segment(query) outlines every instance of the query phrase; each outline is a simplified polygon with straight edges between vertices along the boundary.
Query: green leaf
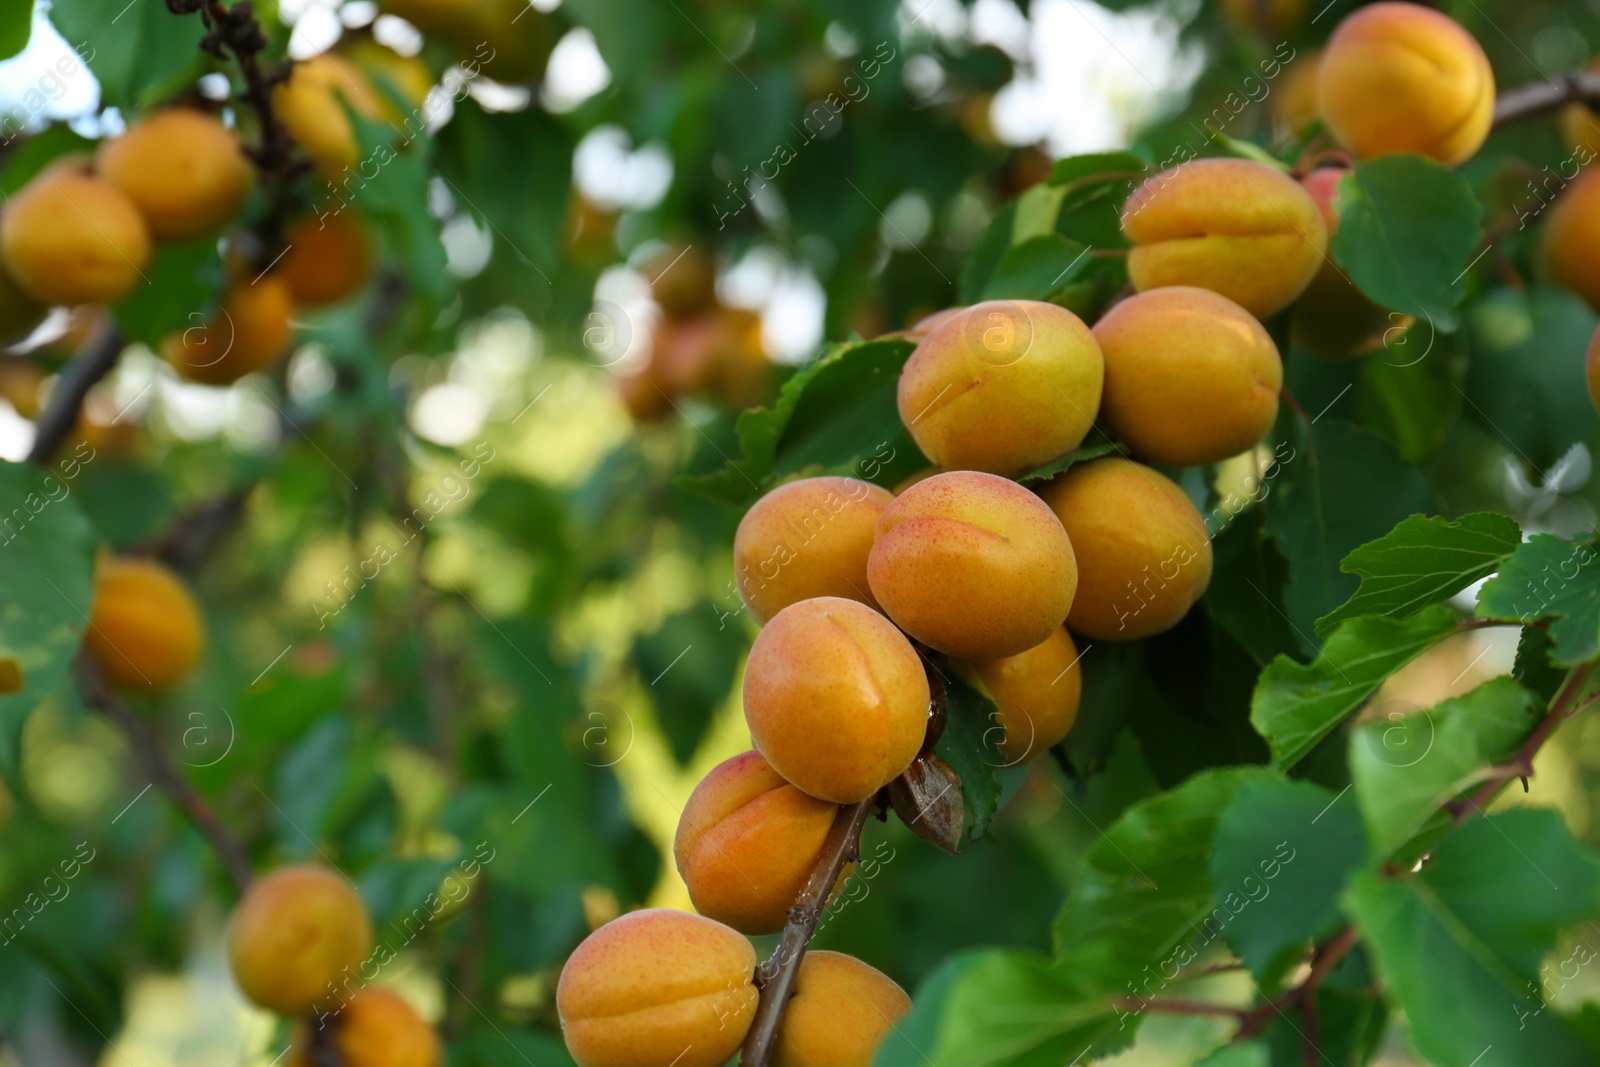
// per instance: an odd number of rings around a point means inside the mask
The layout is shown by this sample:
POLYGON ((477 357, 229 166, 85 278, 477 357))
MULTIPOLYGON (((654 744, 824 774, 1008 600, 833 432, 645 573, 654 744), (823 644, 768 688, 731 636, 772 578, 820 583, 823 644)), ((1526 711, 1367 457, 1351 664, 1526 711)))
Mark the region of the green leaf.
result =
POLYGON ((1549 633, 1553 643, 1551 663, 1569 667, 1600 655, 1600 559, 1592 545, 1571 542, 1551 534, 1535 534, 1504 562, 1497 575, 1480 589, 1476 613, 1478 617, 1520 622, 1525 625, 1543 619, 1550 619, 1549 633))
MULTIPOLYGON (((1418 464, 1439 451, 1464 408, 1464 395, 1460 387, 1465 375, 1463 354, 1448 335, 1438 335, 1425 321, 1405 333, 1405 346, 1426 344, 1438 350, 1418 357, 1405 355, 1406 350, 1398 339, 1373 357, 1360 361, 1356 396, 1359 421, 1391 442, 1410 461, 1418 464)), ((1399 335, 1385 334, 1386 341, 1399 335)))
POLYGON ((1445 803, 1486 777, 1488 767, 1508 759, 1538 723, 1544 709, 1532 693, 1511 678, 1501 677, 1427 710, 1389 712, 1385 719, 1363 725, 1352 733, 1349 756, 1357 803, 1369 829, 1376 856, 1385 858, 1407 841, 1445 803))
POLYGON ((1288 563, 1288 580, 1284 593, 1285 609, 1302 642, 1304 652, 1314 651, 1315 620, 1335 609, 1356 591, 1356 578, 1339 573, 1339 563, 1351 551, 1390 532, 1394 526, 1412 514, 1436 509, 1433 493, 1424 476, 1387 441, 1356 425, 1325 417, 1307 427, 1296 417, 1291 424, 1295 451, 1281 460, 1282 472, 1264 502, 1268 527, 1288 563))
POLYGON ((1596 314, 1574 294, 1563 290, 1497 288, 1466 309, 1464 334, 1471 359, 1465 382, 1465 416, 1482 426, 1531 467, 1547 468, 1576 442, 1589 438, 1596 426, 1596 412, 1584 387, 1585 353, 1596 326, 1596 314))
POLYGON ((956 675, 947 673, 945 677, 946 693, 946 727, 934 752, 960 775, 966 811, 966 838, 972 842, 983 837, 997 808, 1002 789, 995 772, 1006 766, 1006 761, 995 746, 1000 734, 992 728, 996 725, 994 704, 956 675))
POLYGON ((680 767, 691 760, 719 708, 731 692, 739 665, 749 646, 743 627, 726 626, 713 602, 703 601, 667 618, 656 632, 636 638, 633 652, 635 665, 654 705, 659 724, 680 767))
POLYGON ((31 36, 34 0, 0 0, 0 61, 15 57, 25 49, 31 36))
POLYGON ((1108 443, 1081 447, 1058 458, 1017 476, 1015 480, 1025 485, 1035 485, 1045 483, 1079 463, 1120 451, 1116 444, 1108 443))
POLYGON ((1271 1061, 1269 1047, 1260 1041, 1253 1041, 1245 1044, 1228 1044, 1218 1049, 1197 1062, 1193 1067, 1270 1067, 1271 1061))
POLYGON ((1274 541, 1266 533, 1262 509, 1253 508, 1224 524, 1213 540, 1213 574, 1203 599, 1211 618, 1246 649, 1258 665, 1264 665, 1278 655, 1295 653, 1303 644, 1283 609, 1283 591, 1287 578, 1287 564, 1274 541))
POLYGON ((6 681, 0 689, 0 773, 16 788, 22 729, 28 717, 41 702, 61 691, 68 684, 69 670, 86 628, 92 593, 94 538, 72 495, 71 477, 82 468, 64 459, 52 470, 0 461, 0 552, 4 554, 6 579, 0 583, 0 677, 6 681))
POLYGON ((1384 679, 1456 629, 1455 615, 1447 608, 1435 605, 1404 621, 1368 616, 1347 621, 1332 632, 1313 664, 1303 664, 1281 655, 1262 672, 1252 700, 1251 722, 1269 743, 1276 767, 1291 768, 1347 717, 1363 705, 1384 679))
POLYGON ((1366 854, 1365 833, 1355 803, 1339 794, 1309 783, 1270 778, 1249 782, 1240 788, 1218 822, 1210 865, 1215 890, 1233 917, 1223 929, 1228 942, 1258 980, 1286 953, 1299 952, 1313 939, 1330 932, 1339 918, 1339 900, 1347 878, 1360 865, 1366 854))
POLYGON ((1385 307, 1426 319, 1437 329, 1449 332, 1457 326, 1456 307, 1466 291, 1457 283, 1480 239, 1482 209, 1465 178, 1453 169, 1417 154, 1394 154, 1361 163, 1341 182, 1337 196, 1341 222, 1332 242, 1333 257, 1367 296, 1385 307))
POLYGON ((1373 872, 1355 878, 1345 901, 1394 999, 1407 1015, 1416 1051, 1437 1067, 1577 1067, 1594 1063, 1594 1056, 1564 1019, 1546 1008, 1535 986, 1540 959, 1554 947, 1558 930, 1589 918, 1600 904, 1600 867, 1573 839, 1556 812, 1544 810, 1516 810, 1471 820, 1442 842, 1428 865, 1412 878, 1387 880, 1373 872))
POLYGON ((899 1023, 874 1060, 875 1067, 1061 1067, 1078 1061, 1091 1046, 1103 1056, 1130 1043, 1134 1031, 1104 1002, 1086 1002, 1077 997, 1069 981, 1040 956, 1015 951, 985 950, 962 954, 947 961, 917 990, 912 1014, 899 1023))
POLYGON ((415 293, 423 294, 436 305, 442 302, 447 284, 446 258, 439 234, 439 225, 429 209, 430 158, 431 140, 425 136, 409 136, 396 146, 397 129, 385 122, 369 120, 353 113, 349 114, 357 131, 360 159, 342 185, 350 200, 341 199, 338 207, 324 205, 326 211, 356 210, 374 223, 402 267, 407 282, 415 293))
POLYGON ((1088 247, 1055 233, 1046 233, 1011 246, 1002 257, 983 289, 982 299, 1020 299, 1043 300, 1077 277, 1091 261, 1088 247))
POLYGON ((1054 925, 1059 974, 1085 998, 1157 992, 1143 986, 1148 969, 1167 974, 1193 960, 1201 949, 1220 934, 1214 922, 1204 931, 1199 926, 1213 910, 1214 898, 1210 874, 1213 837, 1220 817, 1247 782, 1271 780, 1268 772, 1257 768, 1230 768, 1203 772, 1173 790, 1141 802, 1128 809, 1087 852, 1071 896, 1066 901, 1054 925))
POLYGON ((998 212, 991 220, 967 257, 960 279, 961 303, 968 304, 977 302, 986 288, 992 275, 1011 246, 1017 215, 1017 206, 1015 200, 998 212))
POLYGON ((1454 522, 1418 515, 1407 518, 1386 535, 1351 552, 1340 564, 1341 571, 1359 576, 1362 585, 1354 596, 1333 612, 1317 621, 1317 633, 1323 637, 1342 621, 1360 615, 1381 615, 1404 619, 1424 607, 1443 602, 1492 572, 1522 543, 1521 530, 1513 519, 1500 514, 1483 512, 1466 515, 1454 522))
POLYGON ((903 338, 836 344, 788 379, 772 407, 747 410, 738 419, 738 433, 743 455, 712 474, 678 480, 680 485, 699 494, 741 506, 755 500, 781 476, 816 468, 846 470, 879 484, 926 465, 899 420, 896 397, 899 372, 916 346, 903 338))
POLYGON ((203 57, 198 48, 204 29, 199 15, 175 16, 164 3, 133 0, 53 0, 49 17, 67 43, 78 51, 100 84, 101 104, 134 111, 184 71, 193 68, 196 78, 203 70, 203 57))
POLYGON ((1150 164, 1142 154, 1136 151, 1115 151, 1080 155, 1056 160, 1046 181, 1052 185, 1072 185, 1076 187, 1088 184, 1088 179, 1098 179, 1104 182, 1140 182, 1150 171, 1150 164))
POLYGON ((202 325, 214 309, 223 281, 223 267, 217 241, 211 237, 177 245, 157 245, 150 265, 143 270, 144 280, 112 308, 118 327, 128 339, 156 347, 170 334, 202 325))

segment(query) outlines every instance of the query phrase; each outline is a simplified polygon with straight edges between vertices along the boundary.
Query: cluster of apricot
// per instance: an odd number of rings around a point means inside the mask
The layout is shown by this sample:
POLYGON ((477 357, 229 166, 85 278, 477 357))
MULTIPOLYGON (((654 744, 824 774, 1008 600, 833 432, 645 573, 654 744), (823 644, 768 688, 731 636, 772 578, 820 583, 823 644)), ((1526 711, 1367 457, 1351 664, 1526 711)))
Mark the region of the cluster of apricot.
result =
MULTIPOLYGON (((725 306, 717 299, 715 260, 697 245, 671 247, 651 259, 643 268, 652 278, 651 293, 661 313, 653 334, 647 365, 615 379, 619 395, 636 421, 651 422, 669 415, 676 400, 686 396, 708 397, 736 410, 762 402, 770 391, 772 367, 763 341, 760 315, 752 311, 725 306)), ((607 342, 615 342, 619 334, 607 324, 607 342)))
POLYGON ((298 1021, 286 1063, 293 1067, 315 1067, 329 1061, 317 1052, 331 1046, 341 1067, 437 1067, 442 1058, 438 1034, 405 1000, 388 989, 369 983, 394 955, 386 946, 374 946, 373 924, 362 900, 348 880, 325 868, 310 865, 283 867, 250 884, 230 920, 226 945, 233 975, 240 990, 258 1006, 298 1021))

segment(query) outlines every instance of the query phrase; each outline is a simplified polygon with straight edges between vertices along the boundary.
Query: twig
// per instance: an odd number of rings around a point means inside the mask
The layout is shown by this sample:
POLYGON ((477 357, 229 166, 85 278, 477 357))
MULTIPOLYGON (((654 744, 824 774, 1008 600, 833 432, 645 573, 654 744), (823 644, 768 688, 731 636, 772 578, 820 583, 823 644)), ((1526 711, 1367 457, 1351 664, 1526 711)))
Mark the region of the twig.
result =
POLYGON ((166 531, 139 546, 136 552, 157 557, 182 572, 194 572, 211 555, 242 518, 245 504, 258 483, 258 479, 251 479, 225 492, 222 496, 198 506, 173 522, 166 531))
POLYGON ((251 882, 251 869, 243 842, 221 823, 209 804, 193 787, 169 758, 156 731, 115 693, 89 656, 80 656, 78 666, 80 683, 89 704, 116 722, 131 740, 135 755, 158 788, 180 807, 187 818, 212 846, 237 890, 242 893, 251 882))
POLYGON ((859 858, 861 833, 876 804, 874 797, 840 810, 821 851, 818 863, 789 914, 780 942, 771 957, 758 969, 756 979, 761 995, 752 1025, 742 1049, 740 1061, 742 1067, 769 1067, 782 1017, 795 984, 801 962, 843 868, 859 858))
POLYGON ((30 463, 46 465, 66 438, 78 424, 83 400, 94 385, 106 376, 115 365, 123 347, 123 339, 107 317, 103 317, 88 341, 61 375, 52 391, 47 408, 37 421, 37 435, 27 458, 30 463))
POLYGON ((1313 999, 1323 981, 1357 943, 1358 933, 1354 926, 1346 926, 1317 949, 1313 956, 1312 966, 1306 978, 1298 985, 1244 1013, 1239 1031, 1234 1038, 1235 1042, 1246 1041, 1260 1033, 1275 1015, 1281 1014, 1291 1006, 1304 1004, 1307 999, 1313 999))
POLYGON ((1493 118, 1493 128, 1497 129, 1522 120, 1544 114, 1572 103, 1582 103, 1594 108, 1600 105, 1600 73, 1579 70, 1559 73, 1544 80, 1504 92, 1497 98, 1493 118))

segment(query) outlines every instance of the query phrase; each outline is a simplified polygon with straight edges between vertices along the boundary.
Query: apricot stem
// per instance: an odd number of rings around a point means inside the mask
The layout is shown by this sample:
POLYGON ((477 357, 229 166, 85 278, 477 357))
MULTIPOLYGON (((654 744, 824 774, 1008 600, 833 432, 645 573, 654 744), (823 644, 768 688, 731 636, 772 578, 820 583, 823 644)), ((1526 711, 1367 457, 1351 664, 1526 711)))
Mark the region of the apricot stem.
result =
POLYGON ((87 656, 80 656, 78 662, 80 684, 89 704, 115 722, 130 738, 134 755, 150 776, 154 784, 172 800, 214 849, 237 891, 242 893, 251 881, 251 869, 246 850, 241 840, 222 824, 209 804, 192 786, 169 758, 159 736, 149 723, 133 711, 109 686, 97 665, 87 656))
POLYGON ((861 834, 876 804, 876 798, 870 798, 840 810, 826 840, 815 868, 788 916, 787 924, 774 954, 757 969, 756 981, 761 998, 739 1059, 742 1067, 768 1067, 787 1003, 793 993, 800 966, 833 889, 846 864, 859 859, 861 834))
POLYGON ((1497 99, 1493 116, 1492 128, 1496 129, 1525 119, 1542 115, 1571 103, 1582 103, 1592 107, 1600 106, 1600 73, 1577 70, 1559 73, 1544 80, 1503 92, 1497 99))
POLYGON ((27 458, 29 462, 40 465, 47 464, 65 439, 77 425, 82 401, 93 386, 108 374, 115 365, 123 347, 123 339, 109 320, 104 319, 61 377, 51 394, 49 406, 38 420, 36 437, 27 458))

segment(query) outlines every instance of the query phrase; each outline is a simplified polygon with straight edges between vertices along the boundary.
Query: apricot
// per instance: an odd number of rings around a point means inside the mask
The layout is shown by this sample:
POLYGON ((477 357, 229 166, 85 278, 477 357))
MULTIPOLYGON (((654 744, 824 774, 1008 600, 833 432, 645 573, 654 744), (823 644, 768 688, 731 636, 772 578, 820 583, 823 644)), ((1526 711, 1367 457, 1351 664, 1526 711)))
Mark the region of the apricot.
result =
POLYGON ((989 301, 970 306, 939 324, 920 342, 901 372, 897 394, 898 414, 924 455, 939 467, 1011 474, 1028 470, 1070 451, 1085 438, 1100 403, 1104 369, 1099 347, 1089 329, 1072 311, 1039 301, 989 301))
POLYGON ((39 412, 41 392, 46 376, 43 370, 28 357, 0 357, 0 397, 6 400, 18 414, 31 420, 39 412))
POLYGON ((892 979, 860 960, 842 953, 818 950, 808 952, 800 963, 793 996, 787 1005, 778 1034, 772 1061, 774 1067, 870 1067, 881 1044, 912 1007, 911 999, 892 979))
POLYGON ((170 108, 156 113, 130 127, 123 135, 103 142, 96 153, 94 166, 101 177, 127 195, 142 213, 154 238, 159 241, 186 241, 214 233, 241 210, 249 193, 254 174, 235 134, 212 116, 190 108, 170 108))
POLYGON ((290 227, 286 236, 288 248, 275 271, 286 283, 295 304, 311 309, 338 303, 362 289, 370 276, 373 262, 372 246, 366 228, 354 213, 342 211, 335 214, 300 219, 290 227))
POLYGON ((1119 457, 1108 457, 1077 465, 1051 482, 1042 492, 1043 499, 1065 527, 1078 554, 1081 582, 1066 623, 1073 631, 1098 640, 1129 640, 1157 634, 1174 626, 1203 594, 1211 577, 1213 562, 1211 541, 1202 517, 1180 486, 1153 469, 1119 457))
POLYGON ((656 423, 666 418, 673 410, 670 400, 658 385, 652 369, 647 366, 637 371, 616 376, 613 380, 618 397, 636 423, 656 423))
MULTIPOLYGON (((1335 358, 1363 354, 1378 345, 1391 323, 1388 312, 1365 296, 1342 270, 1329 259, 1324 261, 1313 281, 1295 304, 1291 320, 1291 337, 1296 345, 1316 354, 1335 358)), ((1329 167, 1316 169, 1302 180, 1322 214, 1331 237, 1337 232, 1339 217, 1335 196, 1339 184, 1348 171, 1329 167)))
POLYGON ((837 804, 853 804, 871 796, 906 770, 921 749, 930 708, 930 691, 920 656, 903 635, 878 612, 856 601, 835 597, 820 597, 795 603, 777 613, 759 634, 749 655, 743 686, 743 708, 755 747, 779 775, 810 796, 837 804))
POLYGON ((382 111, 380 99, 359 69, 342 57, 327 53, 293 64, 289 78, 273 88, 273 100, 277 114, 296 141, 311 158, 320 176, 331 181, 358 162, 358 143, 354 126, 345 111, 346 107, 365 119, 378 119, 382 111))
POLYGON ((1549 210, 1543 241, 1543 257, 1549 272, 1556 281, 1569 288, 1595 309, 1600 310, 1600 231, 1600 172, 1589 170, 1579 175, 1557 198, 1549 210))
POLYGON ((472 0, 468 7, 466 21, 448 32, 462 61, 470 70, 475 63, 481 74, 501 83, 524 83, 540 78, 556 42, 549 16, 524 0, 472 0))
POLYGON ((1385 1, 1358 8, 1339 23, 1328 41, 1319 73, 1319 102, 1324 119, 1334 136, 1362 159, 1403 152, 1421 153, 1453 167, 1470 159, 1489 136, 1495 100, 1495 80, 1487 57, 1476 39, 1452 18, 1419 4, 1385 1))
POLYGON ((922 317, 899 334, 912 341, 919 342, 939 326, 961 315, 966 309, 965 305, 937 311, 922 317))
POLYGON ((234 979, 246 996, 256 1004, 283 1015, 300 1015, 321 1004, 331 1005, 338 995, 335 985, 346 973, 358 970, 373 947, 372 923, 363 901, 346 879, 329 869, 311 864, 283 867, 252 883, 231 916, 226 943, 234 979))
POLYGON ((757 956, 749 942, 732 928, 707 918, 665 909, 646 909, 625 914, 594 931, 569 957, 558 980, 556 1003, 567 1047, 579 1067, 721 1067, 743 1043, 759 999, 753 981, 757 956))
POLYGON ((399 103, 413 109, 421 107, 436 82, 425 63, 419 55, 402 55, 371 38, 360 38, 345 47, 345 55, 355 63, 378 93, 381 114, 386 118, 400 123, 404 118, 392 97, 398 97, 399 103))
POLYGON ((1306 49, 1283 67, 1277 86, 1270 92, 1269 105, 1275 128, 1283 135, 1299 135, 1321 118, 1318 96, 1319 71, 1322 53, 1320 49, 1306 49))
POLYGON ((716 303, 716 261, 702 246, 673 244, 654 255, 642 265, 642 270, 650 280, 652 297, 668 318, 683 319, 711 309, 716 303))
POLYGON ((868 564, 869 585, 888 617, 918 641, 962 659, 990 659, 1020 653, 1042 642, 1066 620, 1079 580, 1074 548, 1061 524, 1038 497, 1011 480, 979 472, 959 471, 936 475, 909 487, 884 510, 868 564))
MULTIPOLYGON (((1574 153, 1575 161, 1583 166, 1600 156, 1600 115, 1586 103, 1579 102, 1565 106, 1558 115, 1558 125, 1565 142, 1575 150, 1582 149, 1582 154, 1574 153)), ((1588 63, 1586 70, 1590 73, 1600 73, 1600 57, 1588 63)))
POLYGON ((681 815, 674 846, 675 862, 698 913, 756 936, 780 931, 812 871, 837 814, 838 806, 807 795, 781 777, 758 751, 750 751, 721 762, 696 786, 681 815))
POLYGON ((163 354, 180 375, 192 381, 215 385, 231 384, 243 376, 272 365, 287 349, 294 333, 291 319, 293 301, 287 281, 276 272, 252 281, 240 278, 229 287, 216 311, 203 323, 165 340, 163 354))
POLYGON ((1276 417, 1283 374, 1281 359, 1269 334, 1247 310, 1214 292, 1183 285, 1142 292, 1112 307, 1094 328, 1106 361, 1105 397, 1100 417, 1138 456, 1162 464, 1189 465, 1212 463, 1249 449, 1270 431, 1276 417))
POLYGON ((442 1058, 439 1039, 433 1028, 401 997, 382 987, 366 987, 358 990, 342 1003, 334 1005, 311 1022, 298 1027, 286 1062, 289 1067, 320 1067, 314 1054, 310 1027, 326 1025, 332 1028, 330 1039, 341 1067, 438 1067, 442 1058))
POLYGON ((1068 631, 1059 628, 1041 643, 1013 656, 971 662, 972 671, 997 706, 997 724, 1003 731, 996 747, 1010 766, 1038 757, 1067 736, 1075 720, 1081 699, 1082 679, 1077 648, 1068 631))
POLYGON ((25 294, 48 305, 112 302, 122 297, 139 281, 150 256, 150 232, 135 203, 113 185, 82 172, 62 167, 40 173, 12 196, 0 218, 0 258, 11 277, 25 294))
POLYGON ((1263 319, 1287 306, 1308 286, 1327 253, 1327 234, 1321 215, 1308 193, 1292 177, 1266 164, 1234 158, 1205 158, 1190 161, 1147 179, 1127 200, 1122 215, 1122 231, 1134 245, 1127 258, 1129 278, 1139 292, 1167 286, 1193 286, 1213 290, 1263 319))
POLYGON ((181 579, 164 565, 151 559, 103 556, 96 563, 94 590, 84 645, 113 686, 131 689, 153 689, 171 686, 190 673, 204 646, 204 620, 198 604, 181 579))
POLYGON ((894 498, 887 490, 851 477, 825 476, 797 480, 777 487, 758 500, 740 521, 734 542, 734 561, 739 591, 755 620, 763 623, 790 604, 820 596, 844 597, 876 607, 868 586, 867 563, 881 513, 894 498))
POLYGON ((714 313, 704 313, 685 319, 662 318, 656 325, 652 338, 651 366, 658 383, 669 396, 703 393, 712 387, 718 377, 718 324, 714 313))

